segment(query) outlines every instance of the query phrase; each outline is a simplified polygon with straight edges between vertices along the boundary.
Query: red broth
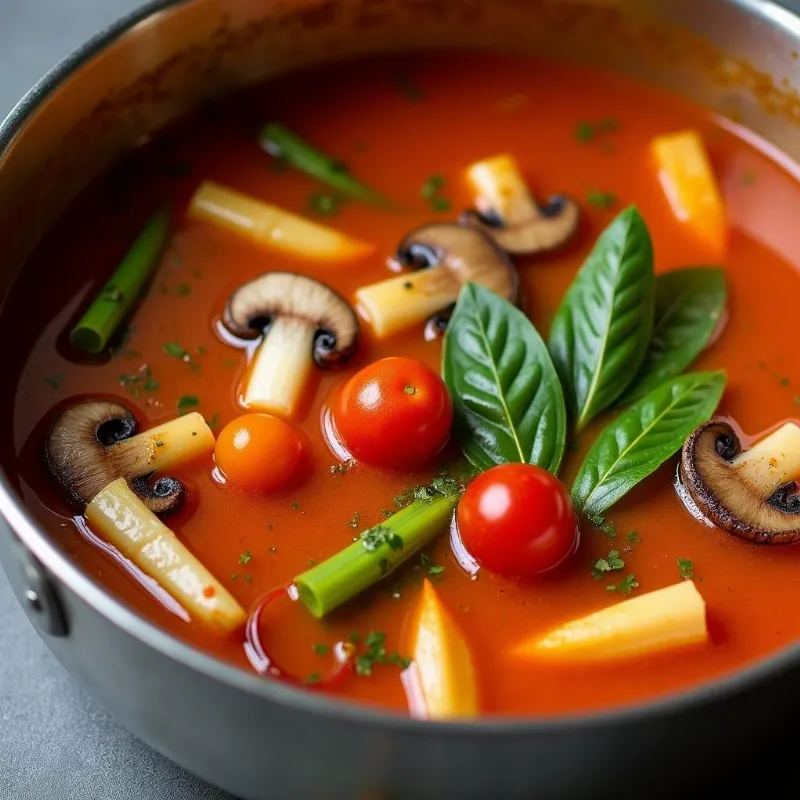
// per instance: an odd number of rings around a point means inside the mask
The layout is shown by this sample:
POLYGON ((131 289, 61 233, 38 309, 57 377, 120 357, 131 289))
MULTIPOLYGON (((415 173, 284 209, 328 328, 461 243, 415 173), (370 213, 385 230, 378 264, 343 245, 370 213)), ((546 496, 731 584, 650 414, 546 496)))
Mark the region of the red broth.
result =
MULTIPOLYGON (((800 208, 800 188, 789 166, 727 120, 645 85, 596 70, 492 55, 445 55, 364 62, 294 76, 224 101, 163 133, 92 185, 66 212, 33 254, 0 317, 4 340, 18 349, 9 362, 18 387, 13 402, 14 441, 2 456, 35 516, 72 557, 123 601, 174 635, 248 670, 241 634, 222 639, 168 610, 105 553, 81 537, 68 505, 41 464, 43 438, 57 408, 67 400, 99 395, 117 398, 134 409, 144 428, 175 417, 181 396, 197 396, 201 413, 221 427, 241 412, 235 400, 246 357, 217 337, 215 326, 230 290, 269 269, 298 271, 325 281, 350 300, 358 287, 391 275, 387 261, 405 232, 432 219, 449 219, 472 202, 462 174, 466 165, 499 152, 513 152, 537 196, 565 191, 581 201, 583 217, 578 238, 561 254, 518 260, 526 312, 542 332, 588 250, 617 211, 635 202, 653 234, 657 272, 709 262, 711 257, 676 221, 660 187, 648 147, 653 136, 687 128, 699 130, 709 150, 733 226, 726 266, 730 298, 726 329, 694 368, 728 370, 728 386, 720 409, 754 434, 798 413, 800 364, 794 321, 800 282, 792 246, 794 209, 800 208), (354 173, 406 208, 392 213, 349 201, 325 223, 375 244, 377 256, 357 266, 317 266, 251 245, 233 234, 184 218, 189 199, 202 180, 216 181, 306 215, 309 195, 325 189, 296 170, 275 171, 256 141, 260 124, 277 119, 347 162, 354 173), (80 362, 66 344, 66 334, 147 218, 166 197, 175 212, 178 227, 147 295, 135 310, 128 339, 112 358, 80 362), (435 212, 419 190, 433 174, 443 175, 453 212, 435 212), (121 376, 137 374, 146 364, 159 389, 134 395, 121 376), (576 125, 612 118, 616 129, 581 142, 576 125), (613 208, 595 207, 585 200, 592 190, 614 193, 613 208), (195 368, 164 352, 169 341, 187 348, 195 368)), ((794 611, 800 559, 797 549, 757 547, 701 525, 688 515, 673 491, 674 458, 609 512, 619 534, 615 541, 584 523, 579 553, 567 565, 535 582, 521 583, 482 572, 475 581, 456 564, 446 534, 427 552, 444 569, 434 585, 473 647, 485 714, 551 715, 628 704, 713 679, 771 653, 800 637, 800 618, 794 611), (520 659, 509 652, 521 640, 621 599, 591 575, 591 561, 606 556, 611 546, 619 548, 627 566, 645 593, 678 581, 677 559, 691 559, 709 615, 710 644, 603 666, 551 667, 520 659), (634 529, 641 543, 626 540, 634 529)), ((377 357, 407 354, 438 368, 441 344, 416 329, 379 343, 364 323, 359 354, 343 370, 323 375, 299 424, 309 443, 312 473, 300 486, 263 496, 214 482, 210 462, 176 473, 190 488, 191 502, 168 524, 247 609, 266 592, 350 543, 358 532, 380 520, 397 492, 431 477, 435 471, 390 473, 359 466, 341 475, 320 427, 329 396, 354 372, 377 357)), ((416 560, 321 623, 288 601, 269 607, 262 631, 276 657, 301 676, 327 670, 332 658, 312 649, 373 630, 385 632, 388 650, 403 651, 403 632, 426 569, 416 560)), ((349 676, 334 691, 343 697, 405 712, 408 706, 396 665, 377 666, 371 677, 349 676)), ((571 451, 563 472, 568 484, 580 461, 571 451)), ((585 448, 605 421, 601 418, 581 438, 585 448)))

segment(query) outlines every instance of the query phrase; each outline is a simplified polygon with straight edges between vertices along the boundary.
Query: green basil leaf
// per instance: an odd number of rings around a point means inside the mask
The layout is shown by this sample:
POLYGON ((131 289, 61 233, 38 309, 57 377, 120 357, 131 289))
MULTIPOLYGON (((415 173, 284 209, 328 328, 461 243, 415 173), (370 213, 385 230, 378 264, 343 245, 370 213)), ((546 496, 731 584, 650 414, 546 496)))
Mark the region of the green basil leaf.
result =
POLYGON ((453 399, 455 416, 455 435, 470 462, 481 469, 508 462, 531 463, 557 473, 564 453, 566 436, 566 411, 562 388, 545 344, 532 324, 520 310, 483 287, 468 283, 462 290, 454 312, 448 324, 443 351, 443 375, 453 399))
POLYGON ((705 348, 716 331, 725 308, 727 291, 724 270, 719 267, 695 267, 676 270, 657 276, 655 288, 655 319, 650 343, 642 365, 631 386, 622 397, 619 404, 628 404, 643 397, 663 382, 683 372, 705 348))
POLYGON ((608 425, 600 434, 584 460, 572 488, 572 496, 577 509, 589 516, 600 515, 680 449, 687 436, 714 413, 725 387, 726 377, 724 371, 691 373, 678 377, 660 386, 608 425))
POLYGON ((620 396, 634 378, 644 358, 652 330, 654 310, 654 284, 652 242, 645 223, 635 207, 629 207, 618 216, 601 235, 565 296, 552 325, 549 344, 551 356, 564 386, 568 407, 579 430, 620 396))

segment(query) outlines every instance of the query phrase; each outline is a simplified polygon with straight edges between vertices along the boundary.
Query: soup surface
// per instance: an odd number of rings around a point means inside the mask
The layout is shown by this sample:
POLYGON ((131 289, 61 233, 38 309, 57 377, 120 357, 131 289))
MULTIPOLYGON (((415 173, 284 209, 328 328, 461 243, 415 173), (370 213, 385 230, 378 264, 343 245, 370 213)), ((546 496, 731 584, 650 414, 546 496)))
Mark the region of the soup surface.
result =
MULTIPOLYGON (((513 153, 534 196, 568 193, 581 205, 580 229, 567 247, 555 253, 515 258, 522 285, 522 308, 545 336, 564 292, 601 232, 624 207, 635 203, 652 233, 656 273, 718 260, 675 216, 660 183, 649 143, 658 135, 686 129, 699 131, 710 155, 732 230, 724 263, 729 292, 725 326, 691 369, 726 369, 728 382, 718 413, 734 418, 747 434, 757 434, 795 416, 800 398, 800 364, 794 322, 800 284, 793 241, 800 189, 787 164, 726 119, 623 77, 573 66, 490 55, 469 54, 368 61, 290 77, 211 106, 138 149, 79 197, 33 254, 0 317, 17 383, 12 408, 14 439, 2 456, 35 516, 86 570, 127 604, 175 635, 245 669, 251 669, 241 631, 222 637, 163 602, 87 536, 85 525, 48 474, 41 455, 48 427, 66 403, 91 397, 113 398, 133 409, 143 430, 196 409, 218 430, 243 412, 238 400, 248 355, 221 335, 219 322, 229 294, 244 281, 279 269, 313 276, 353 303, 356 289, 391 276, 398 241, 424 222, 452 220, 475 199, 463 178, 466 165, 499 153, 513 153), (317 263, 258 246, 227 230, 186 217, 190 197, 205 180, 216 181, 371 243, 376 253, 354 264, 317 263), (71 349, 67 335, 148 218, 166 200, 173 210, 175 229, 150 286, 112 354, 88 359, 71 349), (387 210, 349 199, 322 217, 316 196, 327 188, 295 168, 280 169, 258 144, 258 129, 276 119, 348 164, 350 171, 400 206, 387 210)), ((260 633, 276 660, 298 677, 328 673, 335 643, 384 632, 387 651, 405 655, 409 620, 426 577, 471 647, 483 714, 551 715, 628 704, 719 677, 799 638, 800 618, 794 611, 800 557, 794 548, 760 547, 694 520, 674 494, 675 456, 610 509, 616 539, 582 519, 579 551, 556 570, 529 581, 466 571, 454 557, 447 533, 379 583, 319 622, 300 603, 280 602, 266 607, 260 633), (635 581, 631 597, 676 583, 681 579, 679 560, 689 561, 708 613, 709 643, 626 660, 556 666, 513 653, 518 643, 625 598, 608 586, 635 581), (599 575, 592 565, 615 549, 625 566, 599 575)), ((326 410, 346 380, 367 364, 388 355, 412 356, 439 371, 442 338, 426 335, 421 324, 381 341, 362 320, 359 351, 342 369, 320 372, 294 424, 303 432, 309 473, 279 491, 256 494, 221 480, 210 457, 172 472, 188 486, 188 503, 166 523, 247 610, 267 592, 349 545, 361 531, 381 521, 395 494, 431 479, 460 454, 453 442, 432 465, 392 472, 359 464, 343 469, 325 431, 326 410)), ((407 713, 408 703, 397 664, 376 664, 371 675, 348 674, 328 692, 407 713)), ((568 448, 561 476, 569 487, 585 451, 614 414, 602 414, 568 448)))

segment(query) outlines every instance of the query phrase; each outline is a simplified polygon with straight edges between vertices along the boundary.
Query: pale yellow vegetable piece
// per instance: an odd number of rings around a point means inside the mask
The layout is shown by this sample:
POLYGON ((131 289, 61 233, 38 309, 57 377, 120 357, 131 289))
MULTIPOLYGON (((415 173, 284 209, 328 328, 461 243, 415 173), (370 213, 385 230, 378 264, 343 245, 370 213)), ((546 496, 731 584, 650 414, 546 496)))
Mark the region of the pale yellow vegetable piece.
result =
POLYGON ((755 486, 767 497, 776 491, 781 485, 800 479, 800 426, 793 422, 788 422, 733 459, 731 463, 733 468, 755 486))
POLYGON ((263 246, 287 252, 299 257, 323 261, 348 261, 363 258, 373 253, 375 249, 373 245, 351 237, 327 226, 317 223, 245 194, 212 182, 207 181, 200 186, 191 200, 189 211, 190 216, 230 230, 263 246))
POLYGON ((509 154, 501 154, 475 163, 469 166, 466 171, 467 180, 474 194, 474 203, 477 210, 483 213, 496 212, 509 227, 524 224, 539 213, 532 200, 515 158, 509 154))
POLYGON ((683 646, 705 642, 708 638, 704 600, 691 579, 668 587, 625 600, 588 616, 571 621, 542 637, 535 637, 520 644, 512 651, 516 655, 537 659, 568 662, 599 661, 634 657, 683 646))
POLYGON ((398 260, 413 266, 414 258, 409 255, 415 251, 427 253, 428 265, 358 289, 356 295, 359 311, 368 321, 378 337, 383 338, 401 330, 424 322, 455 303, 465 283, 477 283, 513 303, 517 299, 518 275, 507 256, 487 233, 475 226, 450 223, 431 223, 409 232, 398 244, 398 260))
POLYGON ((230 594, 164 523, 144 505, 129 487, 125 479, 119 478, 100 491, 86 508, 85 516, 92 530, 115 547, 127 558, 153 579, 185 608, 193 619, 199 619, 224 632, 229 632, 244 624, 246 617, 245 611, 230 594))
POLYGON ((355 293, 359 309, 370 323, 376 335, 381 339, 413 326, 420 324, 457 300, 462 285, 446 267, 439 266, 406 273, 361 288, 355 293))
POLYGON ((410 641, 410 653, 414 670, 424 704, 424 714, 431 719, 442 719, 477 716, 479 708, 478 690, 474 666, 468 644, 431 584, 426 579, 416 611, 410 641))
POLYGON ((202 415, 196 412, 192 412, 109 446, 109 454, 119 468, 118 472, 129 477, 142 476, 154 471, 164 472, 173 468, 190 462, 213 451, 215 444, 214 435, 202 415))
POLYGON ((697 131, 687 130, 655 138, 651 145, 656 161, 661 183, 675 216, 693 232, 697 239, 705 244, 714 258, 723 258, 726 248, 728 229, 724 205, 702 138, 697 131))

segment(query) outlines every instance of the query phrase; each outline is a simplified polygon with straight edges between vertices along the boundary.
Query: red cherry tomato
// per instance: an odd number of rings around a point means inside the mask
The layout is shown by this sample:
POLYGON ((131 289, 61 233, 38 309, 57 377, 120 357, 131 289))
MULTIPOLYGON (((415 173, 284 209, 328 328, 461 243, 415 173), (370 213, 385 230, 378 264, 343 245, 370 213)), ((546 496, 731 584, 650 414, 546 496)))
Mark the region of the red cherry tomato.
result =
POLYGON ((381 467, 401 467, 415 465, 432 457, 442 448, 448 439, 453 417, 452 403, 445 384, 436 373, 420 361, 403 357, 389 357, 373 363, 358 372, 346 383, 333 408, 333 420, 337 433, 353 456, 363 462, 381 467))
POLYGON ((545 469, 525 464, 511 463, 494 467, 477 477, 467 488, 458 505, 457 520, 460 534, 465 547, 480 565, 494 572, 511 577, 531 577, 556 567, 575 551, 579 536, 576 516, 570 496, 563 484, 545 469))
POLYGON ((250 413, 238 417, 223 428, 215 444, 215 460, 218 467, 227 479, 245 489, 267 491, 277 489, 289 483, 296 475, 301 464, 303 445, 301 438, 291 425, 278 417, 261 413, 250 413))

